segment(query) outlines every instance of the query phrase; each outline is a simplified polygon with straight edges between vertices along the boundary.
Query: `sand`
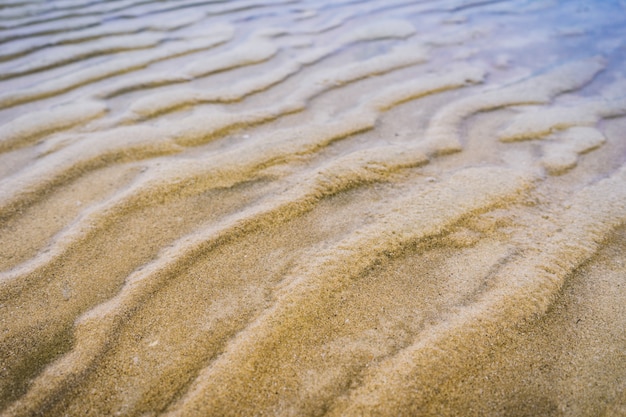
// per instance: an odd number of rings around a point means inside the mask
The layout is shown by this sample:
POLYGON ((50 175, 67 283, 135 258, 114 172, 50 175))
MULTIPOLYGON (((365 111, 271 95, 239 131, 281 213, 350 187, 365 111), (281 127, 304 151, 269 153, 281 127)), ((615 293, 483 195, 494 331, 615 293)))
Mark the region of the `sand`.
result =
POLYGON ((7 0, 0 3, 0 416, 626 416, 626 2, 437 0, 169 0, 57 1, 7 0))

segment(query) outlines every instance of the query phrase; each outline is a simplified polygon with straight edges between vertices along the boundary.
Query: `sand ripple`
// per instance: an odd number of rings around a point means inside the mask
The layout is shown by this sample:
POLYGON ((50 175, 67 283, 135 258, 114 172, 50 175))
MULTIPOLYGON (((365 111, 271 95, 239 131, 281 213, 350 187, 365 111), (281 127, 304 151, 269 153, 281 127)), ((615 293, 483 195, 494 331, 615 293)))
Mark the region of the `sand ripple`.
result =
POLYGON ((60 1, 6 0, 0 6, 0 416, 69 415, 184 416, 269 415, 580 416, 623 415, 626 409, 626 226, 626 5, 619 1, 590 3, 514 0, 337 0, 167 0, 60 1))

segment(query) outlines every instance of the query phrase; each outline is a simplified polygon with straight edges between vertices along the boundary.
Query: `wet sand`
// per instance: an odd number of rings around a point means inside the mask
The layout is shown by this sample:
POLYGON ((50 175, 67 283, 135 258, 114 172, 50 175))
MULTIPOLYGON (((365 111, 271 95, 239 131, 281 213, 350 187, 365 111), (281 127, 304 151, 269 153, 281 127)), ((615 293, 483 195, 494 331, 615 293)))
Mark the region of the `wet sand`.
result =
POLYGON ((626 410, 626 3, 573 1, 396 0, 64 1, 8 0, 0 4, 0 416, 159 416, 624 416, 626 410))

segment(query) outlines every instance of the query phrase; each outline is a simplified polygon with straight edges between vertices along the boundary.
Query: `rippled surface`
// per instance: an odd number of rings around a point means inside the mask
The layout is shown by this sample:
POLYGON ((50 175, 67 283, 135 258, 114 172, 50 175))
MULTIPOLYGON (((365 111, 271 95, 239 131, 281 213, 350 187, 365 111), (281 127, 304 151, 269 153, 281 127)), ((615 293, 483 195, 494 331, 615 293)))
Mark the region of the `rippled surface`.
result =
POLYGON ((0 400, 1 416, 60 415, 190 416, 257 415, 610 416, 626 414, 626 256, 626 6, 625 2, 426 0, 296 1, 4 0, 0 5, 0 400))

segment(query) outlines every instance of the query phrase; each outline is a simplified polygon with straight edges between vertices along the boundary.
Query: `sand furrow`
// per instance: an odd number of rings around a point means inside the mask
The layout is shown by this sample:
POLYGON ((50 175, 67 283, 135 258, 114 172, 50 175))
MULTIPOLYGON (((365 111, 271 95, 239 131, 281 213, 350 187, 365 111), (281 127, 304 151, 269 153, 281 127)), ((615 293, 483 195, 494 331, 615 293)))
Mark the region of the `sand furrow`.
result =
MULTIPOLYGON (((271 394, 274 377, 291 371, 290 360, 285 357, 283 349, 289 350, 296 340, 305 336, 300 332, 308 332, 314 322, 322 335, 325 331, 322 319, 315 320, 332 302, 333 296, 349 285, 370 267, 390 254, 401 252, 407 245, 440 233, 463 217, 477 210, 482 210, 511 198, 530 184, 518 173, 496 168, 487 168, 461 170, 444 182, 388 203, 389 210, 373 223, 320 253, 299 268, 292 277, 287 277, 274 305, 229 343, 224 354, 202 372, 189 391, 172 409, 168 415, 240 414, 254 409, 259 396, 274 398, 269 403, 265 400, 265 412, 272 412, 280 398, 271 394), (246 384, 255 375, 255 391, 247 391, 246 384), (305 318, 314 319, 308 324, 304 323, 305 318)), ((286 396, 294 388, 287 386, 286 396)), ((300 404, 304 410, 308 404, 300 404)))
MULTIPOLYGON (((204 254, 221 246, 232 240, 276 224, 286 222, 311 210, 320 199, 359 185, 385 179, 396 169, 424 164, 428 161, 426 155, 416 152, 406 153, 404 149, 390 149, 383 148, 362 152, 334 161, 319 169, 312 179, 308 173, 292 180, 284 187, 289 190, 278 198, 274 198, 223 219, 219 224, 203 228, 181 239, 162 252, 157 260, 143 267, 128 277, 123 288, 110 300, 94 308, 80 317, 75 326, 74 335, 74 347, 72 351, 53 363, 37 378, 24 398, 10 408, 8 415, 24 415, 35 409, 42 410, 52 406, 60 395, 69 391, 91 374, 104 354, 110 350, 126 321, 151 297, 176 274, 204 254), (398 161, 394 159, 400 152, 404 156, 398 161)), ((174 364, 180 373, 180 364, 174 364)), ((186 371, 192 373, 192 368, 186 371)))
POLYGON ((231 39, 233 35, 233 30, 231 26, 216 26, 206 38, 170 42, 153 51, 137 52, 132 56, 120 58, 79 70, 52 80, 42 82, 31 87, 15 91, 11 91, 0 94, 0 108, 5 108, 32 101, 57 95, 87 84, 107 78, 144 68, 154 63, 184 55, 212 48, 231 39))
MULTIPOLYGON (((400 103, 444 90, 465 86, 468 81, 479 82, 483 76, 483 72, 476 68, 466 68, 441 76, 434 76, 416 80, 400 87, 393 86, 366 100, 362 106, 343 116, 341 120, 322 123, 312 126, 307 131, 301 128, 287 129, 273 133, 251 145, 216 155, 209 154, 207 158, 171 163, 162 162, 152 166, 129 188, 120 192, 109 200, 86 211, 76 223, 55 237, 52 247, 11 271, 4 272, 0 277, 3 293, 15 285, 20 288, 27 284, 27 280, 18 278, 32 273, 60 256, 95 230, 107 224, 109 219, 134 208, 145 205, 152 197, 157 195, 163 198, 173 194, 180 196, 200 193, 210 189, 228 187, 253 179, 258 172, 275 164, 281 164, 319 150, 334 141, 374 127, 379 114, 400 103)), ((369 166, 398 164, 408 167, 421 163, 423 155, 446 153, 436 144, 418 144, 406 147, 389 147, 359 152, 350 157, 371 161, 369 166)), ((131 137, 138 138, 142 130, 134 129, 131 137)), ((88 154, 90 146, 81 148, 80 155, 88 154)), ((156 134, 148 137, 154 145, 158 138, 156 134)), ((163 151, 170 149, 165 142, 163 151)), ((42 174, 36 173, 34 177, 41 178, 42 174)), ((100 157, 94 157, 94 161, 101 161, 100 157)), ((155 148, 150 148, 149 152, 155 152, 155 148)))
MULTIPOLYGON (((164 92, 151 94, 138 100, 131 104, 129 111, 123 118, 125 122, 154 117, 187 106, 191 106, 203 103, 226 103, 238 101, 249 95, 263 91, 284 81, 291 76, 299 72, 301 68, 300 64, 289 61, 283 64, 274 66, 271 70, 256 77, 251 77, 232 86, 215 91, 201 91, 191 88, 181 88, 164 92)), ((189 82, 191 78, 184 75, 178 76, 156 74, 152 79, 148 80, 137 79, 117 86, 107 92, 106 95, 116 95, 124 92, 157 86, 167 85, 173 82, 189 82)))
POLYGON ((290 180, 285 186, 286 192, 224 219, 217 225, 211 225, 181 239, 162 252, 157 260, 143 267, 128 277, 122 290, 112 299, 83 315, 78 322, 75 332, 74 349, 44 372, 21 403, 32 404, 41 409, 44 401, 54 401, 54 397, 67 390, 83 379, 96 366, 100 357, 108 351, 124 323, 150 297, 174 275, 205 253, 227 243, 233 239, 288 221, 313 209, 319 200, 354 187, 387 179, 397 169, 418 166, 428 162, 427 153, 437 153, 436 150, 421 150, 398 147, 382 147, 353 153, 316 169, 313 176, 308 172, 290 180))
POLYGON ((174 3, 154 4, 153 8, 139 7, 135 11, 131 9, 124 12, 121 16, 126 17, 136 17, 148 14, 164 14, 189 9, 202 9, 203 6, 212 6, 214 2, 216 7, 209 7, 204 13, 205 16, 217 16, 233 14, 239 11, 243 11, 280 5, 285 5, 297 3, 297 0, 240 0, 236 2, 232 2, 191 0, 184 0, 174 3))
MULTIPOLYGON (((145 17, 145 15, 138 14, 132 10, 140 8, 146 12, 151 5, 156 3, 152 0, 136 0, 124 2, 99 2, 91 6, 84 7, 78 6, 70 10, 54 12, 48 14, 40 17, 24 17, 20 19, 11 19, 9 23, 0 24, 0 26, 8 30, 18 30, 23 33, 26 27, 36 27, 40 25, 45 26, 49 24, 53 24, 59 21, 76 19, 84 17, 92 16, 102 20, 124 19, 131 17, 145 17)), ((205 1, 195 3, 197 11, 202 10, 203 6, 210 6, 215 2, 205 1)), ((175 6, 172 11, 176 10, 175 6)), ((36 31, 34 32, 39 35, 36 31)))
MULTIPOLYGON (((310 209, 313 203, 323 197, 369 181, 383 179, 396 169, 420 165, 427 161, 426 154, 436 154, 436 149, 390 147, 369 150, 356 153, 320 169, 320 174, 312 181, 302 181, 306 186, 296 186, 293 193, 267 207, 263 205, 235 216, 220 228, 212 227, 195 239, 183 239, 180 246, 189 247, 182 253, 195 252, 222 240, 232 234, 236 235, 247 229, 255 229, 278 219, 286 220, 310 209)), ((76 227, 63 234, 58 240, 57 247, 9 274, 23 274, 25 269, 30 270, 29 276, 34 278, 35 269, 40 269, 53 259, 59 257, 70 248, 84 243, 84 239, 103 227, 105 221, 149 198, 145 191, 135 191, 131 189, 102 207, 95 207, 92 211, 100 220, 98 225, 89 217, 76 227)), ((61 391, 92 366, 97 357, 108 345, 91 336, 85 348, 94 353, 87 355, 82 347, 68 359, 60 362, 51 369, 55 379, 61 378, 57 385, 53 384, 49 373, 43 374, 41 387, 33 391, 33 396, 45 398, 48 402, 52 397, 47 392, 55 385, 61 391), (64 377, 58 375, 58 369, 65 369, 61 373, 64 377), (72 363, 76 368, 66 369, 72 363), (77 362, 78 357, 85 359, 77 362)), ((355 111, 356 118, 347 118, 333 130, 327 126, 309 139, 303 138, 300 143, 285 147, 293 136, 288 131, 274 139, 276 143, 273 155, 267 152, 272 149, 264 143, 256 153, 275 163, 302 152, 302 145, 310 141, 314 144, 320 141, 319 135, 323 132, 328 135, 323 141, 333 140, 332 133, 341 137, 353 129, 355 121, 361 119, 363 111, 355 111)), ((114 317, 127 317, 141 300, 159 286, 159 278, 163 280, 168 274, 153 276, 152 272, 163 269, 167 270, 178 265, 191 255, 185 255, 172 261, 165 257, 166 269, 162 260, 156 263, 156 268, 147 268, 149 280, 144 280, 137 289, 133 283, 111 303, 114 307, 121 299, 122 304, 113 311, 117 313, 114 317)), ((267 162, 250 160, 247 168, 240 163, 231 168, 211 171, 207 184, 213 187, 224 186, 220 181, 244 181, 250 178, 250 170, 264 166, 267 162)), ((414 96, 426 94, 432 89, 450 88, 453 81, 459 86, 464 85, 472 71, 465 70, 445 77, 421 80, 412 86, 414 96)), ((400 102, 405 101, 409 94, 406 89, 393 88, 372 100, 374 109, 379 106, 389 109, 393 97, 400 102)), ((23 289, 29 282, 27 275, 18 280, 7 275, 3 287, 3 298, 23 289)), ((160 174, 153 176, 162 184, 158 189, 153 185, 150 190, 163 196, 163 186, 184 189, 186 194, 192 192, 181 180, 171 179, 164 183, 160 180, 170 177, 160 174)), ((229 159, 218 158, 224 167, 229 167, 245 154, 241 153, 229 159)), ((105 321, 102 325, 110 329, 105 333, 110 336, 113 326, 105 321)), ((26 403, 44 407, 38 401, 30 399, 26 403)), ((201 184, 195 171, 194 183, 201 184)), ((365 125, 372 127, 374 118, 365 125)), ((481 77, 480 71, 475 71, 477 77, 481 77)), ((138 276, 146 276, 142 271, 138 276)), ((365 128, 356 124, 358 129, 365 128)), ((198 166, 205 166, 206 162, 198 166)))
POLYGON ((118 11, 128 7, 151 2, 153 0, 132 0, 122 1, 119 0, 115 1, 109 1, 105 3, 93 2, 90 4, 64 4, 61 2, 54 2, 54 4, 40 4, 25 10, 15 9, 7 10, 7 13, 3 13, 0 19, 7 20, 10 22, 4 24, 3 27, 10 28, 47 22, 53 20, 57 20, 87 15, 95 15, 118 11))
MULTIPOLYGON (((242 114, 222 112, 213 112, 208 115, 200 111, 179 121, 165 122, 156 127, 142 126, 121 127, 100 133, 96 133, 85 139, 44 157, 28 170, 0 183, 0 195, 5 196, 0 204, 0 216, 17 206, 26 203, 41 190, 59 184, 75 175, 88 169, 93 169, 115 161, 126 161, 130 158, 137 160, 151 156, 162 155, 180 151, 180 146, 193 146, 208 142, 229 129, 267 122, 293 112, 305 110, 307 102, 314 97, 341 85, 424 61, 424 51, 420 48, 403 46, 393 51, 358 64, 351 64, 333 71, 325 71, 315 75, 298 90, 292 93, 283 103, 260 110, 255 110, 242 114)), ((458 85, 458 80, 447 84, 445 79, 443 85, 436 87, 443 89, 458 85)), ((356 120, 367 120, 373 117, 366 111, 363 115, 356 115, 356 120)), ((352 133, 372 126, 367 123, 364 128, 358 121, 359 128, 351 130, 352 133)), ((472 78, 476 77, 475 71, 470 71, 467 76, 472 78)), ((422 85, 418 83, 418 91, 423 91, 422 85)))
POLYGON ((606 137, 598 130, 594 128, 584 127, 577 127, 566 130, 558 136, 559 141, 546 144, 543 148, 543 155, 540 162, 550 174, 555 175, 562 174, 576 166, 580 155, 591 151, 603 145, 606 141, 606 137))
POLYGON ((557 227, 553 235, 532 237, 542 242, 541 249, 533 248, 522 258, 507 264, 493 277, 494 288, 475 304, 461 310, 458 316, 431 330, 413 344, 371 371, 361 386, 354 390, 348 398, 336 404, 330 415, 392 415, 387 411, 399 407, 415 414, 433 413, 428 404, 437 391, 461 377, 471 362, 473 366, 488 359, 490 352, 506 339, 506 333, 527 320, 535 320, 543 315, 557 296, 566 279, 584 262, 594 254, 607 236, 614 228, 626 222, 626 189, 620 185, 626 181, 626 168, 622 167, 611 176, 579 191, 555 217, 557 227))
POLYGON ((82 101, 80 102, 67 104, 50 109, 31 113, 18 118, 4 125, 0 126, 0 152, 7 152, 20 147, 26 146, 43 137, 52 133, 68 129, 102 116, 108 111, 107 107, 105 103, 94 101, 82 101))
POLYGON ((59 45, 83 43, 99 39, 121 35, 125 35, 145 31, 170 31, 190 25, 201 19, 196 16, 188 14, 183 14, 179 17, 173 16, 165 21, 161 20, 147 20, 127 19, 112 23, 105 26, 97 26, 61 34, 44 36, 34 39, 28 39, 19 41, 15 41, 5 44, 0 52, 0 60, 6 60, 11 59, 35 52, 45 48, 59 45))
POLYGON ((27 75, 36 72, 49 69, 71 63, 79 60, 108 55, 126 51, 145 49, 156 46, 165 40, 165 36, 158 34, 142 34, 140 35, 116 37, 92 42, 82 45, 74 45, 59 47, 52 50, 41 56, 31 56, 27 60, 21 59, 16 64, 14 60, 9 64, 0 67, 0 79, 7 79, 27 75))
POLYGON ((433 117, 426 134, 428 140, 448 144, 449 149, 454 149, 460 146, 460 137, 459 132, 463 121, 470 116, 479 112, 492 110, 507 106, 546 103, 559 94, 580 88, 592 80, 596 74, 604 69, 606 62, 603 58, 596 57, 589 59, 568 63, 508 86, 491 91, 461 99, 443 108, 433 117))
POLYGON ((611 99, 598 101, 584 102, 578 105, 566 107, 555 107, 526 111, 514 117, 510 124, 500 132, 499 139, 504 142, 509 142, 540 138, 558 130, 562 130, 577 126, 593 126, 602 119, 620 116, 626 114, 626 99, 611 99))
POLYGON ((440 2, 429 0, 416 1, 414 0, 395 0, 382 2, 370 1, 365 2, 361 7, 355 8, 350 2, 345 6, 346 10, 339 11, 333 10, 342 6, 333 4, 332 14, 315 20, 322 20, 322 23, 316 22, 312 28, 299 28, 298 33, 321 33, 341 26, 352 20, 364 15, 393 11, 397 9, 407 9, 408 13, 417 14, 426 13, 441 10, 455 11, 462 3, 467 4, 467 1, 451 0, 444 2, 440 2))
POLYGON ((33 28, 30 27, 5 29, 0 32, 0 43, 23 38, 46 35, 58 33, 67 30, 73 30, 96 26, 100 25, 100 20, 96 17, 77 17, 75 18, 69 18, 62 21, 56 21, 43 23, 33 28))
MULTIPOLYGON (((405 38, 414 33, 413 27, 405 21, 385 21, 365 26, 358 31, 349 33, 341 38, 332 45, 322 48, 318 48, 299 55, 282 66, 277 66, 268 73, 245 80, 221 90, 204 92, 189 88, 154 94, 143 98, 132 104, 130 108, 130 114, 124 118, 132 120, 137 117, 151 117, 184 106, 197 104, 205 102, 223 102, 238 101, 250 94, 265 90, 283 81, 300 70, 305 65, 311 65, 353 43, 371 40, 376 40, 390 38, 405 38)), ((216 57, 216 62, 209 65, 203 64, 201 73, 197 75, 197 64, 183 72, 180 77, 187 80, 215 72, 240 66, 248 63, 244 53, 251 51, 263 51, 266 42, 254 40, 248 45, 243 45, 243 56, 241 51, 230 51, 216 57)), ((402 59, 410 63, 412 55, 419 59, 424 59, 424 53, 417 45, 412 48, 401 48, 392 55, 385 56, 390 61, 386 64, 392 67, 395 60, 402 59)), ((325 73, 306 83, 310 85, 336 83, 342 82, 337 75, 325 73)), ((355 73, 354 68, 347 68, 342 72, 349 73, 355 73)), ((155 78, 152 83, 164 84, 155 78)), ((130 85, 126 84, 121 88, 128 89, 130 85)), ((114 91, 114 95, 118 93, 119 89, 114 91)), ((367 68, 367 62, 362 64, 367 68)), ((172 76, 168 74, 164 79, 172 76)), ((307 98, 315 94, 309 94, 307 98)))
MULTIPOLYGON (((152 74, 148 77, 144 76, 139 76, 135 78, 129 78, 109 87, 105 91, 98 93, 99 97, 107 98, 118 95, 123 93, 156 86, 166 86, 170 84, 190 81, 195 78, 204 77, 218 72, 231 70, 240 67, 262 63, 274 57, 279 51, 279 46, 261 36, 252 35, 248 41, 222 53, 218 53, 206 60, 190 64, 174 74, 170 72, 159 74, 152 74)), ((162 97, 148 97, 141 99, 152 102, 157 101, 162 97)))

